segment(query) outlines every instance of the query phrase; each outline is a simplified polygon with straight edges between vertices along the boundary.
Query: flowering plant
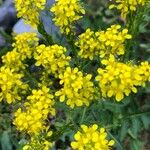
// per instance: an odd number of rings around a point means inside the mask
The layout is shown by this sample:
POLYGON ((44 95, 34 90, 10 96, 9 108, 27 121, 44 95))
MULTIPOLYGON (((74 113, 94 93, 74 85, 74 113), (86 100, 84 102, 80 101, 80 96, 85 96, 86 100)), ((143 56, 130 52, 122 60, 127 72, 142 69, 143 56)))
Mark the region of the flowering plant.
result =
POLYGON ((13 108, 10 112, 12 116, 10 120, 12 124, 11 128, 19 133, 19 144, 14 145, 24 150, 74 149, 75 150, 107 150, 115 148, 119 150, 130 149, 137 150, 141 148, 138 136, 142 129, 149 129, 150 125, 149 118, 149 106, 146 101, 149 96, 145 92, 149 89, 150 73, 150 64, 145 54, 141 58, 141 50, 138 46, 140 42, 138 38, 141 34, 140 28, 143 22, 149 23, 145 20, 145 16, 149 13, 150 0, 117 0, 110 2, 104 7, 110 12, 115 14, 115 10, 118 10, 116 16, 121 19, 111 23, 103 21, 97 25, 90 24, 88 27, 84 24, 87 20, 89 13, 84 1, 76 0, 56 0, 49 9, 45 0, 15 0, 15 5, 17 12, 19 18, 23 18, 27 24, 31 25, 39 33, 24 33, 14 36, 11 50, 1 57, 2 61, 0 71, 0 100, 2 104, 13 108), (48 19, 52 18, 53 23, 58 27, 57 31, 58 39, 55 38, 45 30, 45 26, 41 18, 41 14, 45 11, 49 13, 48 19), (127 138, 131 139, 130 148, 124 142, 127 138), (142 107, 141 100, 142 96, 146 96, 142 107), (101 24, 105 24, 104 28, 101 24))

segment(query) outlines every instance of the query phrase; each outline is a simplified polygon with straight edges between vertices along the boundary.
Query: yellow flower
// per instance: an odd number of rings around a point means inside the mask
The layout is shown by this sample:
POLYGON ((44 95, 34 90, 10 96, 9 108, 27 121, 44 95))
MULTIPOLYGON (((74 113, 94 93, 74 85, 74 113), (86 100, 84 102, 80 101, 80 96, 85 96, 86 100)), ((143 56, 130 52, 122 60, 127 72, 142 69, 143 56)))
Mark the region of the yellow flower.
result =
POLYGON ((115 0, 115 4, 111 4, 109 8, 112 9, 112 8, 116 8, 121 11, 121 15, 123 18, 127 18, 125 17, 131 12, 136 11, 138 7, 143 6, 150 2, 150 0, 115 0))
POLYGON ((66 99, 67 102, 66 103, 72 108, 74 108, 76 106, 80 106, 84 105, 89 106, 90 102, 93 100, 94 96, 94 90, 93 83, 90 81, 92 77, 92 75, 88 74, 85 76, 83 76, 83 73, 76 68, 73 69, 69 67, 67 67, 64 73, 60 74, 59 76, 60 80, 60 84, 64 86, 58 91, 57 91, 55 95, 60 97, 60 101, 62 102, 66 99))
POLYGON ((46 121, 48 114, 52 115, 53 117, 55 114, 55 110, 53 107, 54 103, 53 96, 52 94, 49 94, 49 89, 46 87, 44 86, 40 88, 42 89, 36 90, 32 90, 32 95, 31 95, 27 97, 27 101, 24 104, 25 110, 24 110, 20 108, 15 112, 15 118, 13 123, 14 123, 19 131, 25 131, 29 134, 31 135, 33 134, 37 135, 38 134, 45 129, 46 129, 46 121))
POLYGON ((121 30, 121 26, 119 25, 112 25, 111 27, 106 29, 106 31, 102 31, 94 32, 89 29, 86 30, 86 32, 81 34, 75 44, 80 48, 78 55, 82 58, 88 58, 92 60, 96 55, 100 55, 101 58, 107 57, 111 54, 116 55, 123 55, 125 51, 124 43, 126 39, 131 39, 131 35, 129 33, 128 35, 128 30, 126 29, 121 30))
POLYGON ((38 41, 39 39, 37 38, 35 33, 25 33, 15 36, 15 42, 11 45, 15 48, 14 49, 6 54, 7 55, 2 56, 2 62, 3 62, 5 66, 18 72, 19 71, 21 70, 19 69, 25 69, 26 65, 27 66, 23 61, 27 58, 31 58, 34 50, 36 45, 38 45, 38 41))
POLYGON ((63 33, 67 34, 71 34, 73 27, 74 29, 73 23, 83 17, 82 16, 84 13, 85 15, 85 10, 83 8, 80 4, 79 0, 56 0, 56 2, 51 9, 51 12, 53 12, 55 17, 54 17, 53 21, 54 21, 56 25, 60 27, 60 31, 63 33))
POLYGON ((15 37, 15 43, 14 43, 11 45, 15 48, 13 49, 20 54, 20 58, 21 60, 25 60, 27 58, 31 58, 34 50, 35 50, 35 48, 38 44, 39 39, 37 37, 36 33, 24 33, 20 34, 16 36, 15 37))
POLYGON ((105 138, 107 138, 107 134, 104 128, 102 128, 98 129, 98 125, 96 124, 93 125, 89 127, 85 125, 81 125, 81 128, 74 136, 75 141, 71 142, 71 147, 75 150, 110 150, 111 148, 111 146, 113 146, 115 142, 112 140, 109 141, 105 138))
POLYGON ((103 98, 104 97, 111 97, 115 96, 115 98, 117 101, 121 101, 124 97, 124 95, 128 96, 131 92, 137 93, 137 86, 144 86, 146 81, 149 81, 150 79, 150 64, 149 66, 148 62, 142 62, 139 66, 128 63, 129 64, 125 64, 121 62, 117 62, 114 58, 114 56, 112 56, 108 59, 110 60, 103 60, 102 63, 107 66, 104 69, 100 68, 98 70, 98 75, 96 78, 97 81, 99 81, 99 86, 101 90, 103 98))
POLYGON ((36 135, 32 136, 30 141, 25 144, 27 145, 24 145, 23 150, 49 150, 50 148, 51 146, 52 148, 53 143, 47 140, 52 135, 52 131, 50 131, 46 133, 46 135, 42 133, 40 135, 36 135))
POLYGON ((89 58, 91 61, 94 57, 95 56, 99 54, 99 50, 100 44, 94 32, 92 31, 90 30, 92 29, 87 29, 86 32, 81 34, 76 42, 75 45, 80 48, 80 50, 78 54, 81 58, 89 58))
POLYGON ((17 10, 18 14, 17 12, 17 16, 20 18, 21 17, 24 19, 26 23, 32 25, 35 29, 39 23, 39 12, 45 8, 46 0, 25 0, 27 1, 21 0, 15 0, 15 6, 17 10))
POLYGON ((2 61, 6 67, 8 67, 15 70, 15 71, 19 71, 21 69, 25 69, 25 64, 23 64, 23 62, 21 60, 21 54, 16 51, 17 50, 13 50, 9 52, 5 55, 3 56, 2 57, 2 61))
POLYGON ((19 74, 15 73, 13 69, 8 68, 4 66, 0 68, 0 100, 1 102, 4 98, 9 104, 16 101, 17 100, 21 100, 21 94, 24 94, 26 91, 27 87, 28 86, 21 81, 21 80, 23 76, 23 74, 19 74))
POLYGON ((96 33, 96 35, 98 38, 100 50, 99 53, 102 58, 106 56, 109 56, 110 54, 115 55, 123 55, 125 51, 125 49, 124 44, 127 39, 131 39, 133 37, 129 34, 128 33, 128 29, 125 29, 121 30, 121 26, 119 25, 113 25, 105 31, 100 31, 96 33))
POLYGON ((44 67, 47 71, 49 73, 51 73, 57 76, 58 73, 60 73, 65 70, 65 67, 69 65, 70 56, 69 58, 69 56, 65 56, 65 52, 67 51, 66 48, 65 48, 61 46, 55 45, 49 46, 41 45, 37 47, 36 50, 34 57, 36 61, 36 66, 40 66, 40 65, 44 67))

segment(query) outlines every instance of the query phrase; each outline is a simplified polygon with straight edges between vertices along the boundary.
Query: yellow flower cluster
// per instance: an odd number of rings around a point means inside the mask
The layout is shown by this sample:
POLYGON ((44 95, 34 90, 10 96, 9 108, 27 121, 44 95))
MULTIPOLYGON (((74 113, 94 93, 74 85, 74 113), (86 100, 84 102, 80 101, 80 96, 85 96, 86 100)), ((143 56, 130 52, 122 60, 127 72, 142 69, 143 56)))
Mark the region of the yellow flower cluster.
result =
POLYGON ((80 106, 84 105, 89 106, 90 102, 93 100, 94 96, 94 87, 93 82, 90 81, 92 77, 92 75, 90 74, 83 76, 83 73, 76 68, 73 69, 69 67, 67 67, 64 73, 60 74, 59 76, 60 80, 60 84, 63 85, 63 89, 62 87, 59 91, 57 91, 55 95, 60 97, 60 101, 62 102, 66 100, 65 99, 67 100, 66 104, 73 108, 76 106, 80 106))
POLYGON ((109 5, 111 6, 109 7, 110 9, 115 8, 116 8, 121 11, 121 15, 123 18, 127 18, 125 17, 131 12, 136 11, 138 6, 143 6, 150 2, 150 0, 115 0, 116 4, 109 5))
POLYGON ((19 74, 15 73, 13 69, 7 68, 4 66, 0 68, 0 100, 1 102, 4 98, 9 104, 16 101, 17 100, 21 100, 21 96, 20 95, 25 93, 26 89, 27 89, 27 85, 22 82, 21 80, 23 76, 23 74, 19 74))
POLYGON ((31 137, 30 143, 29 141, 23 148, 23 150, 49 150, 50 148, 51 146, 52 148, 53 143, 52 143, 46 139, 50 138, 50 137, 52 134, 51 130, 50 132, 49 132, 44 136, 43 137, 43 133, 37 136, 38 135, 31 137))
POLYGON ((77 46, 80 48, 80 52, 79 50, 78 55, 82 58, 89 58, 91 61, 94 57, 94 56, 99 54, 99 49, 100 45, 97 38, 95 34, 96 33, 90 30, 92 29, 88 29, 84 32, 86 33, 81 33, 83 34, 79 35, 79 37, 75 44, 77 46))
POLYGON ((51 78, 50 79, 50 75, 47 70, 43 70, 41 74, 40 75, 40 79, 39 77, 40 83, 37 85, 41 86, 44 85, 48 87, 52 86, 53 82, 51 78))
POLYGON ((39 12, 45 8, 46 0, 25 0, 27 1, 21 0, 15 0, 15 6, 18 13, 17 12, 17 16, 20 18, 21 16, 25 21, 26 23, 32 25, 35 29, 39 23, 39 12))
POLYGON ((19 71, 21 69, 25 69, 25 64, 23 64, 23 63, 20 57, 21 57, 20 53, 19 53, 15 50, 11 50, 13 51, 8 52, 6 55, 2 56, 2 61, 6 67, 8 67, 15 70, 15 71, 19 71))
POLYGON ((20 53, 21 57, 21 60, 23 60, 27 58, 31 58, 36 46, 38 45, 39 38, 38 40, 36 33, 25 33, 27 32, 20 34, 15 37, 15 43, 12 44, 12 45, 17 52, 20 53))
POLYGON ((74 136, 75 141, 72 142, 71 145, 74 150, 110 150, 111 148, 111 146, 113 146, 115 142, 112 140, 109 141, 105 138, 107 138, 107 134, 104 128, 102 128, 98 129, 98 125, 96 124, 95 124, 90 127, 89 127, 85 125, 81 125, 81 127, 80 131, 77 132, 74 136))
MULTIPOLYGON (((75 42, 74 48, 79 50, 78 52, 72 53, 74 58, 72 61, 66 48, 60 45, 49 45, 39 44, 39 40, 35 33, 25 33, 15 36, 15 42, 12 44, 13 50, 2 56, 2 67, 0 67, 0 101, 5 100, 10 104, 22 99, 18 104, 20 107, 15 111, 13 123, 20 132, 25 132, 30 139, 23 148, 23 150, 49 150, 53 143, 49 141, 53 132, 49 131, 49 116, 56 116, 55 103, 55 98, 58 98, 60 102, 65 102, 71 108, 85 106, 89 106, 100 94, 105 98, 114 98, 118 101, 120 101, 125 97, 132 93, 137 93, 137 88, 140 86, 145 86, 147 81, 150 81, 150 63, 146 61, 138 65, 135 65, 131 62, 124 63, 118 61, 118 56, 125 54, 125 41, 133 37, 128 33, 128 29, 123 29, 120 25, 116 24, 106 29, 95 32, 88 28, 85 32, 81 34, 75 42), (78 59, 78 55, 81 58, 93 60, 96 56, 95 63, 98 58, 101 63, 102 67, 97 70, 97 75, 95 78, 95 73, 91 74, 86 74, 77 68, 84 65, 87 61, 87 60, 78 59), (29 67, 34 65, 35 71, 26 71, 26 70, 29 63, 29 67), (55 95, 51 94, 50 86, 54 89, 55 95), (37 89, 32 89, 32 85, 36 82, 37 89), (55 83, 56 80, 60 83, 53 87, 53 80, 55 83), (96 85, 100 87, 98 93, 96 85), (28 86, 25 82, 29 82, 28 86), (77 67, 72 68, 73 65, 77 67), (29 62, 30 59, 34 60, 29 62)), ((76 21, 83 17, 85 11, 80 0, 56 0, 50 11, 54 14, 53 22, 60 28, 61 33, 66 34, 68 38, 74 36, 75 25, 76 21)), ((82 125, 74 136, 74 141, 70 143, 73 150, 110 150, 115 142, 107 139, 107 133, 104 128, 99 128, 96 123, 91 126, 82 125)), ((45 9, 46 0, 15 0, 15 5, 18 12, 18 17, 22 17, 26 22, 36 28, 37 28, 40 23, 40 11, 45 9)), ((115 0, 115 4, 109 6, 112 8, 116 8, 121 11, 121 14, 125 19, 129 13, 137 10, 137 7, 146 5, 150 0, 115 0)), ((67 41, 71 43, 75 41, 67 41)))
POLYGON ((144 61, 146 62, 141 62, 141 65, 138 66, 140 77, 141 75, 140 81, 141 79, 141 85, 144 86, 145 86, 145 82, 148 81, 150 81, 150 65, 148 61, 144 61))
POLYGON ((120 31, 121 30, 121 26, 119 25, 113 25, 105 31, 101 31, 96 33, 96 35, 98 38, 98 40, 100 44, 100 57, 105 57, 103 56, 107 55, 109 56, 110 54, 117 55, 123 55, 125 51, 124 44, 125 40, 130 39, 131 39, 131 35, 129 34, 128 33, 128 29, 122 29, 124 30, 120 31))
POLYGON ((27 58, 31 58, 32 56, 33 50, 34 52, 34 47, 38 45, 38 41, 39 39, 37 38, 35 33, 22 33, 24 34, 17 35, 15 38, 15 43, 14 43, 11 45, 15 48, 14 49, 6 54, 7 55, 2 56, 2 61, 4 64, 6 66, 15 70, 15 71, 19 71, 21 69, 25 69, 25 64, 23 64, 23 61, 27 58))
POLYGON ((25 131, 29 134, 31 135, 33 134, 37 135, 38 134, 46 128, 46 121, 48 114, 52 115, 53 117, 55 114, 55 109, 53 108, 54 102, 53 97, 55 97, 51 94, 50 93, 49 95, 50 89, 44 86, 40 88, 42 89, 36 90, 32 90, 32 95, 28 96, 27 99, 28 101, 24 103, 25 110, 24 110, 20 108, 15 112, 15 118, 13 123, 14 123, 19 131, 25 131))
POLYGON ((127 29, 123 29, 121 32, 121 26, 119 25, 113 25, 105 31, 100 31, 95 33, 89 29, 86 30, 86 32, 80 35, 78 41, 74 44, 80 48, 80 50, 78 54, 81 58, 88 58, 92 60, 93 59, 95 55, 100 55, 102 58, 111 54, 116 55, 123 55, 125 51, 124 43, 126 39, 131 39, 131 35, 129 34, 127 29))
POLYGON ((132 92, 136 93, 137 91, 137 86, 144 86, 146 81, 150 81, 150 64, 147 62, 142 62, 140 66, 130 64, 130 63, 127 64, 119 62, 116 61, 113 56, 108 60, 103 60, 102 63, 107 66, 104 69, 100 68, 98 70, 98 75, 96 78, 97 81, 99 81, 99 84, 102 94, 103 97, 111 97, 115 96, 115 98, 117 101, 121 101, 124 97, 125 94, 127 96, 132 92))
POLYGON ((79 1, 80 0, 56 0, 56 4, 51 8, 51 12, 53 12, 55 16, 53 20, 54 21, 56 25, 60 27, 60 31, 63 33, 67 34, 71 34, 72 30, 74 26, 73 27, 73 23, 83 17, 81 16, 86 13, 85 12, 85 11, 81 5, 79 1))
POLYGON ((45 45, 41 45, 36 48, 36 53, 35 51, 34 57, 36 61, 36 64, 34 65, 38 66, 42 65, 48 72, 49 73, 51 73, 55 75, 58 75, 58 73, 62 72, 69 63, 70 58, 69 56, 65 56, 65 52, 67 51, 66 48, 65 48, 61 46, 56 45, 48 46, 46 47, 45 45))

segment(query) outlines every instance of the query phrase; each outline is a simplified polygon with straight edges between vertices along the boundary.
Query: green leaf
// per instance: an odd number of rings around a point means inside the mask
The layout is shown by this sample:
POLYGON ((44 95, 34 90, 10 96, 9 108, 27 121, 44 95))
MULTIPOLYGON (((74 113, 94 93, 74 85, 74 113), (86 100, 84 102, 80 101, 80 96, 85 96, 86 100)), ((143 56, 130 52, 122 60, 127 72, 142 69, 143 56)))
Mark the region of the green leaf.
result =
POLYGON ((143 124, 145 129, 148 129, 150 126, 150 116, 143 116, 142 115, 141 120, 143 124))
POLYGON ((131 130, 132 129, 128 129, 128 133, 133 139, 137 139, 136 138, 131 130))
POLYGON ((141 150, 142 148, 142 143, 138 140, 134 140, 131 144, 130 146, 131 150, 141 150))
POLYGON ((120 140, 123 141, 127 134, 128 128, 128 122, 126 121, 125 120, 122 124, 120 132, 120 140))
POLYGON ((6 54, 6 53, 10 51, 7 47, 5 47, 1 49, 0 52, 0 57, 1 57, 6 54))
POLYGON ((28 142, 26 139, 22 138, 18 143, 16 149, 17 150, 22 150, 24 145, 28 142))
POLYGON ((132 118, 132 126, 131 131, 135 138, 137 138, 138 134, 139 130, 140 132, 141 123, 139 119, 140 118, 132 118))
POLYGON ((9 136, 8 131, 4 131, 1 138, 1 146, 2 150, 12 150, 12 146, 10 141, 10 137, 9 136))
POLYGON ((114 136, 107 130, 107 132, 111 139, 113 139, 115 142, 115 144, 118 150, 124 150, 122 145, 118 139, 114 136))

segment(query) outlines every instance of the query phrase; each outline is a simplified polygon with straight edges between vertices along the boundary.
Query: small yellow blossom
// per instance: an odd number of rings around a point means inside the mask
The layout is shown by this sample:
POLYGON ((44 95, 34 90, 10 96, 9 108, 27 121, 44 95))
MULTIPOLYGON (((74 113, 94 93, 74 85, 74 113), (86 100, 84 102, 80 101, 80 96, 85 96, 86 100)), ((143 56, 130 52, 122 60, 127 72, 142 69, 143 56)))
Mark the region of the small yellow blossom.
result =
POLYGON ((91 29, 87 29, 86 32, 81 34, 76 42, 75 45, 80 48, 80 50, 78 54, 81 58, 89 58, 91 61, 94 57, 95 56, 99 54, 99 50, 100 44, 96 36, 94 31, 91 31, 91 29))
POLYGON ((15 37, 15 42, 11 45, 15 48, 13 49, 20 54, 20 59, 23 60, 27 58, 31 58, 36 46, 38 45, 39 38, 38 40, 36 33, 23 33, 21 34, 20 34, 15 37))
POLYGON ((121 30, 121 26, 119 25, 113 25, 105 31, 102 31, 94 32, 89 29, 86 30, 86 32, 81 34, 75 44, 80 49, 78 55, 82 58, 88 58, 92 60, 96 55, 100 55, 101 58, 108 56, 111 54, 116 55, 122 55, 125 53, 125 49, 124 44, 125 40, 130 39, 131 39, 131 35, 129 33, 128 35, 128 30, 126 29, 121 30))
POLYGON ((21 95, 19 94, 24 94, 26 91, 27 87, 28 86, 21 81, 21 80, 23 76, 23 74, 19 74, 15 73, 13 69, 8 68, 4 66, 0 68, 0 100, 1 102, 4 98, 9 104, 16 101, 17 100, 21 100, 21 95))
POLYGON ((105 138, 107 138, 107 134, 104 128, 101 128, 99 129, 97 124, 95 124, 89 127, 85 125, 81 125, 81 128, 74 136, 75 141, 71 142, 71 147, 75 150, 110 150, 112 146, 113 146, 115 142, 112 140, 109 141, 105 138))
POLYGON ((150 0, 115 0, 115 4, 111 4, 109 8, 112 9, 112 8, 116 8, 121 11, 121 16, 124 18, 126 18, 129 13, 137 10, 137 8, 145 5, 149 3, 150 1, 150 0))
POLYGON ((131 92, 137 93, 137 86, 144 86, 146 81, 149 81, 150 79, 150 64, 147 63, 149 62, 142 62, 140 66, 129 64, 131 63, 125 64, 121 62, 117 62, 114 57, 115 56, 112 56, 108 59, 110 60, 103 60, 102 63, 107 66, 103 69, 104 68, 99 68, 98 71, 98 75, 96 78, 97 81, 99 81, 99 86, 101 90, 103 98, 104 97, 111 97, 115 96, 115 98, 117 101, 121 101, 124 97, 124 95, 128 96, 131 92))
POLYGON ((54 18, 53 20, 57 26, 59 26, 62 33, 69 34, 71 34, 72 30, 74 26, 73 27, 73 23, 83 17, 81 16, 86 13, 85 12, 85 11, 81 5, 79 0, 56 0, 56 2, 51 9, 51 12, 53 12, 55 17, 54 18))
POLYGON ((10 68, 16 71, 20 71, 20 69, 25 69, 26 64, 22 62, 27 58, 31 58, 34 50, 35 48, 38 44, 38 40, 39 40, 36 35, 35 33, 24 33, 19 35, 18 35, 14 38, 15 42, 11 45, 15 48, 14 49, 6 54, 7 55, 2 56, 2 61, 6 67, 10 68))
POLYGON ((110 54, 117 55, 123 55, 125 53, 125 49, 124 44, 125 40, 130 39, 131 39, 132 36, 129 34, 128 33, 128 29, 125 29, 121 30, 121 26, 119 25, 112 25, 109 29, 108 27, 106 31, 102 31, 96 32, 96 35, 98 38, 99 43, 100 51, 99 50, 100 57, 109 56, 110 54))
POLYGON ((15 71, 19 71, 21 69, 25 69, 25 64, 22 63, 24 62, 22 62, 20 57, 21 57, 20 53, 19 53, 15 50, 11 50, 13 51, 8 52, 6 55, 2 56, 2 61, 6 67, 8 67, 15 70, 15 71))
POLYGON ((150 65, 148 61, 144 61, 146 62, 141 62, 141 63, 136 70, 137 74, 139 74, 138 78, 137 76, 138 80, 140 80, 142 86, 145 86, 146 81, 150 81, 150 65))
POLYGON ((15 0, 15 6, 18 13, 17 14, 18 17, 20 18, 20 17, 24 19, 26 23, 32 25, 35 29, 39 23, 39 12, 45 8, 46 0, 25 0, 27 1, 21 0, 15 0))
POLYGON ((36 61, 36 66, 40 66, 40 65, 44 67, 47 71, 48 73, 52 73, 52 74, 56 75, 61 72, 65 70, 65 67, 69 65, 70 56, 69 58, 69 56, 65 56, 65 52, 67 51, 65 47, 60 46, 56 45, 48 46, 46 47, 45 45, 41 45, 37 47, 36 50, 34 57, 36 61))
POLYGON ((27 143, 26 144, 23 148, 23 150, 49 150, 50 148, 51 146, 52 148, 53 143, 46 139, 50 138, 51 134, 52 136, 52 131, 49 131, 45 136, 43 133, 39 135, 32 136, 30 141, 27 143))
POLYGON ((55 97, 51 94, 49 94, 49 89, 46 87, 44 86, 40 88, 42 89, 36 90, 32 90, 32 95, 28 96, 27 98, 27 102, 24 103, 25 111, 23 109, 19 108, 15 113, 15 118, 13 123, 14 123, 19 131, 26 131, 27 133, 32 135, 33 134, 37 135, 38 134, 46 128, 46 122, 45 122, 49 113, 50 115, 54 116, 55 114, 55 109, 53 108, 54 102, 53 97, 55 97))
POLYGON ((64 86, 60 89, 60 90, 56 92, 56 96, 58 96, 60 97, 60 101, 62 102, 66 100, 67 101, 66 104, 73 108, 76 106, 80 106, 84 105, 89 106, 90 102, 93 100, 94 96, 94 87, 93 82, 90 81, 92 77, 92 75, 90 74, 85 75, 87 76, 83 76, 83 73, 76 68, 73 69, 69 67, 67 67, 64 73, 59 75, 60 80, 60 84, 64 86))

